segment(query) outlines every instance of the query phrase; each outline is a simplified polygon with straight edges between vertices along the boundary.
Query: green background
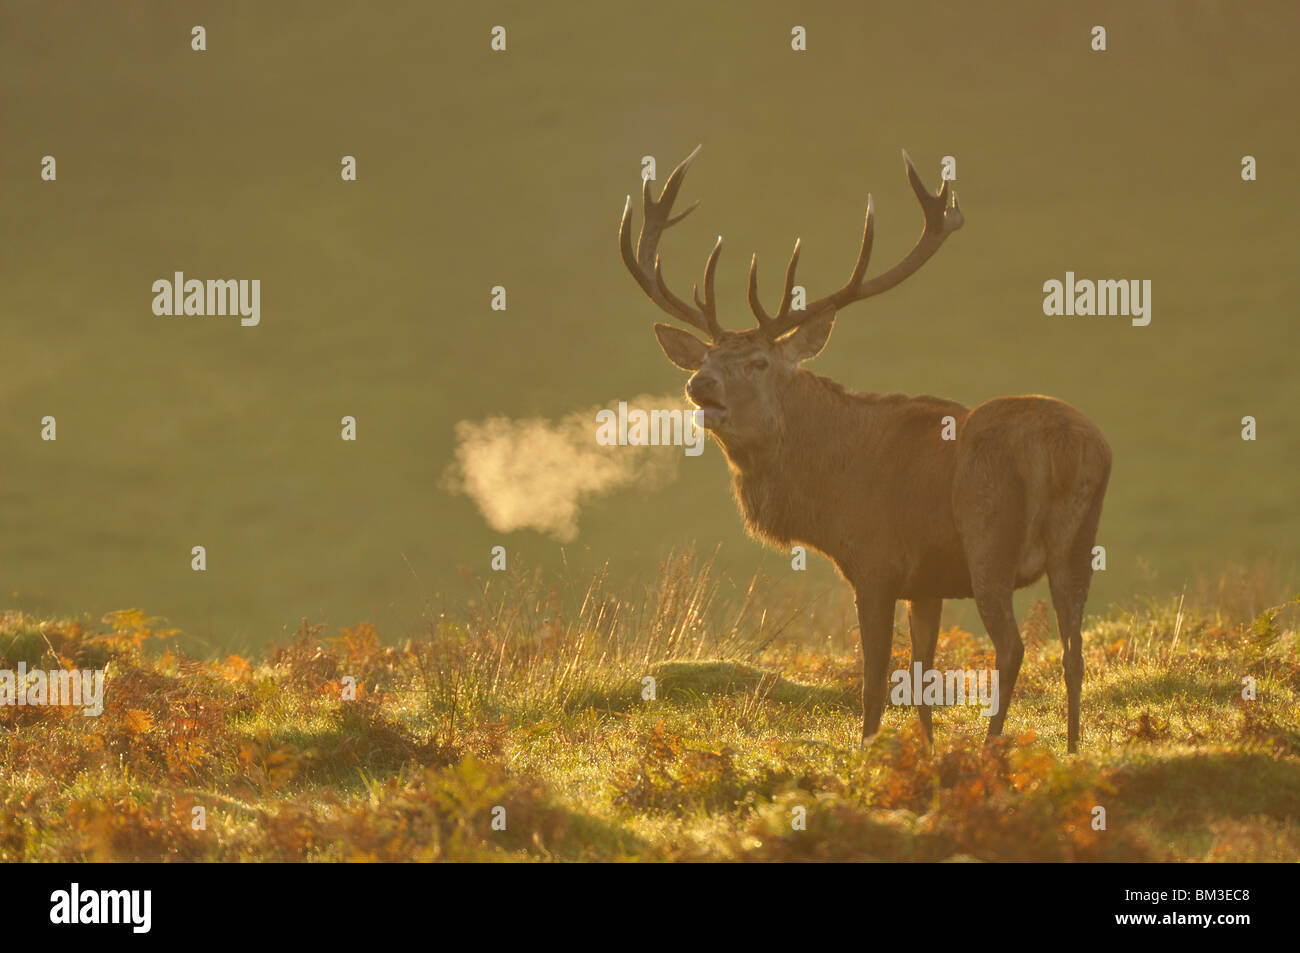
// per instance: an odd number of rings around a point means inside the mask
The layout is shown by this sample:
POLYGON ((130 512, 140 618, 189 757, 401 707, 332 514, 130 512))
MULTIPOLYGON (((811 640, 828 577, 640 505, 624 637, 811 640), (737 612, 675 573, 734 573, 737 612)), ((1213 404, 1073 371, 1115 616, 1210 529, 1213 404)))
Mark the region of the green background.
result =
MULTIPOLYGON (((717 282, 724 324, 746 326, 745 262, 757 250, 771 308, 792 239, 803 236, 800 277, 814 295, 842 282, 851 266, 868 189, 878 211, 874 273, 910 248, 920 223, 898 156, 905 146, 932 187, 942 155, 954 155, 966 227, 907 285, 841 316, 830 346, 810 367, 859 390, 939 393, 972 405, 995 395, 1042 392, 1070 401, 1104 428, 1116 456, 1101 532, 1110 569, 1096 578, 1092 608, 1264 558, 1293 567, 1299 547, 1296 328, 1297 9, 1293 3, 804 3, 503 4, 61 3, 0 2, 0 217, 0 606, 91 615, 136 605, 219 647, 275 638, 305 615, 345 626, 368 618, 389 635, 418 630, 428 604, 459 596, 499 542, 523 565, 559 566, 563 548, 571 574, 607 560, 616 578, 641 578, 675 545, 722 546, 718 563, 731 580, 788 562, 745 538, 722 458, 712 446, 661 490, 622 489, 583 508, 580 537, 567 547, 535 532, 493 533, 469 499, 442 488, 459 419, 547 416, 681 388, 685 376, 663 360, 649 327, 660 316, 624 272, 615 247, 618 216, 648 154, 666 169, 704 142, 683 194, 704 204, 664 242, 665 270, 687 292, 718 232, 727 237, 717 282), (153 316, 151 283, 179 269, 194 278, 261 278, 262 323, 153 316), (1071 269, 1080 277, 1151 279, 1152 324, 1136 329, 1125 319, 1044 317, 1041 285, 1071 269), (343 414, 359 418, 358 442, 338 439, 343 414), (342 155, 358 157, 359 181, 339 181, 342 155), (509 311, 489 310, 489 288, 508 287, 509 311), (1242 155, 1258 157, 1259 182, 1240 180, 1242 155), (1090 51, 1092 25, 1108 27, 1109 51, 1090 51), (489 51, 489 30, 507 27, 508 53, 489 51), (207 546, 208 572, 190 571, 192 545, 207 546), (1240 440, 1242 415, 1259 419, 1259 441, 1240 440), (807 27, 808 52, 790 51, 792 25, 807 27), (44 415, 58 417, 58 442, 39 440, 44 415), (190 51, 192 25, 207 27, 207 52, 190 51), (58 160, 58 182, 39 179, 44 154, 58 160)), ((809 581, 828 585, 833 573, 817 558, 809 581)))

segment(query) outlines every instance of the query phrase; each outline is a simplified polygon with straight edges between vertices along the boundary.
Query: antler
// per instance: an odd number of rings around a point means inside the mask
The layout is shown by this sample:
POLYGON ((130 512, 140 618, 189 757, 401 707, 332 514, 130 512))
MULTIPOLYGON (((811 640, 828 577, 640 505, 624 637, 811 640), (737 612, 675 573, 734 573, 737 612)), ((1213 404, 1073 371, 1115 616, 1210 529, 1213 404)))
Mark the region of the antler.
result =
POLYGON ((758 300, 757 283, 757 255, 753 257, 749 272, 748 302, 765 336, 773 340, 816 318, 886 291, 900 283, 920 268, 938 249, 950 233, 963 226, 964 220, 955 193, 951 193, 949 181, 945 180, 937 195, 931 195, 920 179, 905 149, 903 155, 908 179, 922 207, 925 223, 921 237, 901 262, 869 281, 864 281, 872 246, 874 229, 873 203, 869 194, 861 247, 854 269, 847 283, 834 293, 807 304, 803 310, 792 310, 792 293, 800 247, 797 240, 787 268, 782 303, 775 317, 768 315, 758 300))
POLYGON ((717 320, 714 293, 714 276, 722 242, 719 238, 707 260, 703 281, 703 300, 700 295, 698 286, 693 287, 694 308, 679 299, 667 288, 662 275, 658 246, 663 231, 680 221, 698 206, 698 200, 675 217, 670 217, 671 208, 683 182, 686 171, 703 146, 698 147, 672 171, 657 200, 652 198, 648 179, 643 182, 642 198, 643 220, 634 255, 631 239, 631 204, 629 195, 622 216, 619 233, 621 255, 626 266, 643 291, 663 310, 672 316, 708 334, 716 342, 724 333, 717 320))

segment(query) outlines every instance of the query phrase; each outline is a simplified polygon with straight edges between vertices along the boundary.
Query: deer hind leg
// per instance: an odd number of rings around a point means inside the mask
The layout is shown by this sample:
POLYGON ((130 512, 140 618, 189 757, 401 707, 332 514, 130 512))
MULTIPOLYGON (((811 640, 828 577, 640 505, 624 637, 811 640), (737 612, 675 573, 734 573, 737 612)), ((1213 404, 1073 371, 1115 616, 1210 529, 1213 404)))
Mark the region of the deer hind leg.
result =
POLYGON ((971 573, 972 591, 979 614, 995 647, 998 678, 997 708, 990 718, 986 742, 1001 734, 1024 653, 1023 643, 1014 613, 1013 596, 1027 518, 1023 485, 1010 466, 995 466, 1002 461, 991 460, 984 471, 971 474, 972 478, 962 483, 954 498, 959 528, 971 573), (971 486, 980 487, 978 492, 970 491, 971 486))
MULTIPOLYGON (((911 600, 908 604, 909 629, 912 646, 912 660, 921 664, 923 672, 933 668, 942 608, 942 599, 911 600)), ((933 742, 932 713, 929 705, 914 700, 918 717, 928 740, 933 742)))
POLYGON ((998 683, 997 709, 990 717, 986 742, 1001 735, 1024 653, 1023 643, 1014 614, 1012 583, 975 585, 975 599, 978 611, 995 646, 998 683))
POLYGON ((1082 619, 1092 574, 1091 561, 1101 509, 1102 495, 1097 494, 1071 538, 1049 548, 1048 578, 1062 645, 1062 663, 1067 693, 1068 716, 1067 729, 1067 749, 1071 754, 1077 751, 1080 728, 1081 694, 1083 675, 1082 648, 1082 619))

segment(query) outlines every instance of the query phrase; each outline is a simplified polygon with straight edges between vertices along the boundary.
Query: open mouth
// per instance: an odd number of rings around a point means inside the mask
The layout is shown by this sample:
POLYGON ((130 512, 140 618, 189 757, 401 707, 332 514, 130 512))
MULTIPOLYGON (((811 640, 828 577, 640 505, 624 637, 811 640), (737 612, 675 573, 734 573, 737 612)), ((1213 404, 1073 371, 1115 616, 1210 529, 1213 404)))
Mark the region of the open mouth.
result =
POLYGON ((699 423, 707 429, 714 429, 727 419, 727 408, 719 402, 706 398, 692 398, 693 402, 697 404, 696 418, 699 423))

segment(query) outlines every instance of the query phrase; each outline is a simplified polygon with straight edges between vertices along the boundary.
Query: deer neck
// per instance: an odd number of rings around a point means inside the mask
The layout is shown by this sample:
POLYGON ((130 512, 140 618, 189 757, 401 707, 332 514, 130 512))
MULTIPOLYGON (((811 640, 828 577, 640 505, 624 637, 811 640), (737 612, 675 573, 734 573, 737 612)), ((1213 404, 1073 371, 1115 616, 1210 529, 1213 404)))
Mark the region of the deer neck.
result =
POLYGON ((862 492, 869 469, 876 417, 870 395, 851 395, 833 381, 800 369, 790 378, 779 397, 780 415, 768 441, 740 448, 722 443, 732 471, 735 494, 751 533, 782 547, 795 542, 807 543, 834 558, 845 533, 842 504, 848 492, 862 492))

